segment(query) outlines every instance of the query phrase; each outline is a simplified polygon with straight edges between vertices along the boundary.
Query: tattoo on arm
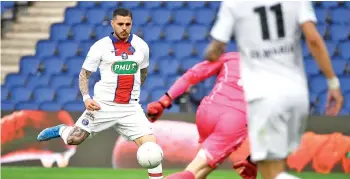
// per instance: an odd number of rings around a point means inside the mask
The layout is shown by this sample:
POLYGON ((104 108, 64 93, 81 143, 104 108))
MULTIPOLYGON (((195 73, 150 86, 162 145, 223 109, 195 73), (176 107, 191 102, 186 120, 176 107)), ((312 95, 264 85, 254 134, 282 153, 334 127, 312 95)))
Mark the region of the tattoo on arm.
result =
POLYGON ((90 75, 91 77, 91 72, 87 70, 83 69, 82 69, 79 75, 79 88, 83 97, 84 95, 89 94, 89 87, 88 89, 89 85, 88 86, 89 79, 90 75))
POLYGON ((74 137, 84 138, 84 140, 87 136, 88 138, 89 133, 83 129, 80 128, 76 126, 75 125, 69 136, 74 137))
POLYGON ((148 74, 148 68, 144 68, 140 70, 141 72, 141 85, 143 85, 145 81, 148 74))

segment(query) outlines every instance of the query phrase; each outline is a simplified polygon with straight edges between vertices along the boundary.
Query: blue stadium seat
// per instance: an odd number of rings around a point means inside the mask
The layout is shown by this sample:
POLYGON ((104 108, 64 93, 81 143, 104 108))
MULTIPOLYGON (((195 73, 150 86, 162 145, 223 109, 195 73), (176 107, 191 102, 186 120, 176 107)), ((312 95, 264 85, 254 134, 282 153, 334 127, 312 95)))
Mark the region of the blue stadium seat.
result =
POLYGON ((61 110, 61 107, 58 103, 54 102, 44 102, 39 105, 39 109, 45 111, 57 111, 61 110))
POLYGON ((15 107, 14 103, 8 100, 2 100, 1 103, 1 111, 12 111, 16 108, 15 107))
POLYGON ((304 63, 306 74, 311 75, 316 75, 320 73, 319 70, 318 66, 315 60, 312 59, 314 58, 309 57, 311 58, 306 58, 304 61, 304 63))
POLYGON ((149 25, 151 26, 147 26, 144 28, 148 30, 143 31, 143 38, 146 42, 150 42, 159 40, 161 37, 162 32, 162 28, 161 26, 149 25))
POLYGON ((45 40, 41 40, 37 43, 36 48, 36 56, 40 58, 41 57, 50 56, 54 56, 56 51, 57 43, 53 41, 45 40))
POLYGON ((185 27, 176 25, 169 25, 164 28, 164 29, 166 37, 166 40, 171 41, 179 41, 183 39, 185 31, 185 27))
POLYGON ((20 62, 20 73, 23 74, 36 74, 38 71, 40 64, 40 59, 34 56, 23 56, 20 62))
POLYGON ((140 103, 143 104, 148 102, 149 100, 148 101, 149 97, 149 95, 148 97, 149 93, 146 89, 142 89, 140 95, 140 103))
POLYGON ((57 24, 53 24, 50 29, 51 29, 50 32, 50 39, 53 40, 67 40, 70 32, 70 25, 65 24, 61 23, 55 23, 57 24))
POLYGON ((31 90, 24 87, 16 87, 11 90, 11 101, 15 103, 19 102, 28 101, 30 100, 32 92, 31 90))
POLYGON ((177 74, 178 71, 180 66, 180 61, 174 58, 169 57, 171 58, 166 58, 159 61, 158 64, 159 62, 159 67, 161 74, 166 75, 172 75, 177 74))
POLYGON ((204 56, 205 50, 207 47, 209 43, 210 42, 205 41, 203 42, 196 43, 196 44, 195 48, 197 49, 198 57, 199 58, 201 59, 205 57, 202 56, 204 56))
POLYGON ((54 89, 58 89, 64 87, 70 87, 72 86, 73 78, 72 76, 62 75, 55 75, 51 77, 50 83, 50 87, 54 89))
POLYGON ((52 74, 57 74, 61 73, 63 68, 63 64, 64 64, 62 60, 58 59, 50 59, 52 60, 47 60, 43 61, 44 69, 44 73, 49 75, 52 74))
POLYGON ((92 41, 83 41, 80 45, 81 50, 82 50, 80 55, 85 58, 89 51, 91 46, 96 42, 92 41))
POLYGON ((220 6, 221 2, 217 1, 211 1, 210 3, 210 7, 217 10, 220 6))
POLYGON ((323 37, 327 36, 326 35, 328 25, 324 24, 317 24, 317 28, 319 32, 322 36, 323 37))
POLYGON ((196 101, 201 101, 205 95, 206 94, 206 90, 202 83, 199 83, 199 84, 192 86, 190 92, 191 97, 196 101))
POLYGON ((93 25, 87 24, 77 24, 79 25, 74 25, 72 28, 73 35, 75 40, 78 41, 86 40, 90 40, 92 32, 93 32, 93 25))
POLYGON ((338 2, 336 1, 322 1, 322 7, 327 8, 333 8, 338 7, 338 2))
POLYGON ((202 1, 187 1, 187 4, 188 8, 193 9, 204 8, 206 2, 202 1))
POLYGON ((309 57, 310 56, 310 52, 307 44, 304 40, 302 43, 302 51, 304 59, 305 57, 309 57))
POLYGON ((347 62, 347 61, 340 57, 336 57, 332 59, 332 65, 334 70, 337 75, 340 75, 344 74, 347 62))
POLYGON ((176 104, 172 104, 172 107, 171 108, 164 111, 166 113, 179 113, 180 111, 180 106, 176 104))
POLYGON ((149 19, 151 16, 151 15, 150 11, 142 9, 136 9, 132 11, 133 15, 133 24, 136 25, 143 25, 147 24, 149 19))
POLYGON ((159 75, 149 75, 147 79, 149 82, 151 81, 152 83, 146 83, 144 84, 144 88, 148 90, 152 90, 156 89, 160 87, 164 87, 165 85, 165 81, 163 76, 159 75))
POLYGON ((138 8, 140 5, 140 1, 123 1, 122 4, 123 7, 126 8, 131 9, 138 8))
POLYGON ((157 59, 161 57, 168 56, 171 49, 171 45, 169 43, 165 43, 157 42, 159 43, 155 43, 151 44, 150 49, 150 53, 153 59, 157 59))
POLYGON ((324 76, 316 76, 312 78, 311 79, 310 84, 312 91, 318 94, 319 94, 326 91, 328 89, 326 80, 324 76))
POLYGON ((86 13, 87 21, 87 23, 95 25, 96 24, 100 24, 106 20, 107 20, 107 15, 105 9, 101 9, 93 8, 92 9, 88 9, 86 13))
POLYGON ((83 20, 83 19, 85 16, 86 11, 83 9, 71 8, 67 8, 65 12, 65 14, 64 23, 69 25, 81 23, 83 20))
POLYGON ((350 42, 348 41, 346 42, 340 43, 339 48, 340 55, 344 58, 350 60, 350 49, 349 51, 350 47, 350 42))
POLYGON ((58 44, 58 51, 60 55, 60 57, 63 59, 67 59, 65 58, 76 56, 79 48, 79 43, 72 41, 63 41, 58 44))
MULTIPOLYGON (((193 19, 194 19, 194 14, 193 10, 185 9, 179 9, 174 12, 174 23, 178 25, 187 25, 191 24, 193 19)), ((177 1, 178 2, 173 2, 175 3, 179 2, 177 1)))
POLYGON ((66 62, 67 68, 67 73, 70 75, 76 75, 80 73, 82 66, 84 62, 84 60, 82 59, 78 60, 71 60, 66 62))
POLYGON ((345 1, 344 3, 345 7, 350 8, 350 1, 345 1))
POLYGON ((55 90, 53 88, 45 87, 38 87, 40 88, 36 88, 33 92, 33 96, 34 100, 37 104, 41 104, 42 102, 53 101, 53 100, 55 96, 55 90))
POLYGON ((326 23, 327 17, 328 19, 328 14, 326 10, 324 9, 315 9, 315 11, 318 22, 319 23, 323 24, 326 23))
POLYGON ((309 93, 309 98, 310 102, 315 103, 318 97, 319 96, 315 93, 309 93))
POLYGON ((341 76, 343 77, 339 77, 339 78, 341 85, 341 86, 343 93, 350 93, 350 77, 348 76, 341 76))
POLYGON ((180 9, 184 7, 184 2, 182 1, 167 1, 166 4, 166 8, 170 10, 175 9, 180 9))
POLYGON ((5 86, 1 86, 1 100, 7 100, 9 96, 9 91, 5 86))
POLYGON ((11 73, 9 75, 8 73, 5 79, 5 86, 9 89, 11 90, 13 87, 20 86, 24 86, 26 84, 27 76, 28 75, 24 75, 11 73))
POLYGON ((209 78, 204 81, 204 83, 203 83, 205 88, 212 88, 214 85, 216 81, 216 76, 213 76, 209 78))
POLYGON ((152 23, 159 25, 164 25, 168 24, 172 16, 172 15, 171 11, 164 9, 156 9, 151 12, 152 14, 152 23))
POLYGON ((16 110, 37 110, 39 109, 39 105, 33 102, 20 102, 16 104, 15 107, 16 110))
POLYGON ((58 89, 56 98, 56 102, 60 104, 61 106, 68 102, 72 101, 76 101, 78 97, 78 89, 74 88, 62 88, 58 89))
POLYGON ((85 109, 84 103, 81 101, 72 101, 74 102, 69 102, 64 105, 63 108, 64 110, 69 111, 84 111, 85 109))
POLYGON ((44 87, 49 86, 50 75, 49 77, 49 75, 45 76, 38 76, 32 75, 28 77, 28 81, 26 87, 26 88, 34 90, 32 89, 34 89, 38 87, 44 87))
POLYGON ((338 24, 349 24, 350 22, 350 9, 342 8, 338 8, 331 11, 332 22, 338 24))
POLYGON ((213 22, 216 16, 215 11, 211 9, 198 9, 197 11, 196 9, 195 15, 196 21, 198 24, 209 25, 213 22))
POLYGON ((235 42, 233 41, 231 41, 227 46, 226 51, 229 52, 237 52, 237 47, 235 42))
POLYGON ((107 36, 112 32, 113 32, 113 30, 111 26, 109 25, 100 25, 95 28, 96 39, 100 39, 107 36))
MULTIPOLYGON (((114 1, 101 1, 100 3, 100 7, 104 9, 113 9, 113 10, 118 7, 118 2, 114 1)), ((112 14, 108 14, 111 16, 112 16, 112 14)))
POLYGON ((330 27, 331 31, 330 29, 331 35, 331 37, 333 41, 337 41, 346 40, 348 37, 350 30, 350 26, 342 25, 338 25, 334 24, 330 27))
POLYGON ((329 52, 329 55, 333 56, 335 53, 336 48, 337 44, 336 42, 330 41, 326 41, 326 45, 329 52))
POLYGON ((318 96, 318 100, 316 101, 319 101, 315 104, 317 104, 316 106, 317 114, 324 115, 325 113, 326 106, 327 100, 327 94, 328 93, 324 92, 322 93, 318 96))
POLYGON ((78 7, 81 8, 85 9, 88 8, 96 7, 97 5, 97 3, 93 1, 79 1, 78 3, 78 7))
POLYGON ((145 9, 156 9, 161 7, 163 3, 162 1, 145 1, 144 3, 143 1, 145 9))
POLYGON ((151 100, 149 101, 155 101, 159 100, 159 98, 163 96, 168 89, 167 89, 163 87, 160 87, 155 89, 151 91, 150 92, 151 100))
POLYGON ((191 68, 195 65, 201 61, 202 60, 200 60, 196 58, 183 58, 185 59, 181 59, 181 67, 183 70, 187 70, 191 68))
POLYGON ((177 79, 181 77, 181 76, 177 74, 175 75, 168 75, 166 79, 166 86, 168 90, 173 84, 174 84, 177 79))
POLYGON ((191 25, 188 29, 189 39, 193 41, 201 41, 206 39, 208 34, 208 28, 206 26, 202 25, 191 25))
POLYGON ((175 44, 174 45, 174 51, 176 58, 180 59, 185 57, 189 57, 192 56, 193 50, 194 52, 194 48, 193 44, 184 42, 180 42, 175 44))

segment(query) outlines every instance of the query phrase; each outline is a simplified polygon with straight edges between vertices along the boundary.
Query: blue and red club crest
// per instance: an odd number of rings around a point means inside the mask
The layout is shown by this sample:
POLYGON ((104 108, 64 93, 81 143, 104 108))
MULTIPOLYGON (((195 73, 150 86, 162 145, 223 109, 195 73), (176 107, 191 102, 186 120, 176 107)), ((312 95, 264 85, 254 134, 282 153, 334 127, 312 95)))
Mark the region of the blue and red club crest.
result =
POLYGON ((122 52, 121 54, 121 58, 124 60, 128 59, 128 54, 126 52, 122 52))

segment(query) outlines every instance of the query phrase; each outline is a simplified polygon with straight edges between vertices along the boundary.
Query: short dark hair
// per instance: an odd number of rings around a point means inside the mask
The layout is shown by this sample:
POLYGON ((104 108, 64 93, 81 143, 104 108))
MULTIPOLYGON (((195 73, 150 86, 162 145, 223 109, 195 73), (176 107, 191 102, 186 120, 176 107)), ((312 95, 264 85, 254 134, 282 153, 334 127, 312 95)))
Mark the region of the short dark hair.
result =
POLYGON ((125 16, 123 17, 127 16, 131 17, 132 20, 132 13, 129 9, 123 8, 118 8, 114 10, 113 13, 113 17, 114 19, 117 15, 121 16, 125 16))

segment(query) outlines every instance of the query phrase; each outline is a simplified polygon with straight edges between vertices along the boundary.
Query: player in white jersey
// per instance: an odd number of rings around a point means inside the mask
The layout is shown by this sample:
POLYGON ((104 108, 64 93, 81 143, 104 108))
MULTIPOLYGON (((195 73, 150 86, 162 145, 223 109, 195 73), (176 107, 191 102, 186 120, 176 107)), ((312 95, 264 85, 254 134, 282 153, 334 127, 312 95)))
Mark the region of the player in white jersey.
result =
MULTIPOLYGON (((46 141, 61 136, 64 142, 69 145, 78 145, 84 141, 88 136, 112 127, 125 138, 134 142, 139 146, 146 142, 157 142, 153 134, 150 124, 139 103, 140 87, 145 81, 148 72, 147 68, 149 64, 149 48, 146 42, 134 34, 131 34, 132 20, 132 13, 127 9, 119 8, 114 10, 111 22, 114 32, 107 36, 99 40, 91 46, 83 65, 79 77, 79 87, 82 94, 86 109, 74 126, 61 125, 45 129, 38 136, 38 141, 46 141), (90 98, 88 88, 88 80, 92 72, 96 72, 97 68, 100 68, 101 80, 94 85, 94 95, 93 99, 90 98)), ((162 165, 148 171, 150 179, 158 179, 163 178, 162 173, 162 165)))
POLYGON ((338 78, 334 74, 326 46, 315 26, 316 18, 311 2, 305 1, 242 1, 224 0, 221 5, 217 19, 211 31, 212 41, 206 50, 206 58, 211 61, 216 61, 224 51, 226 45, 234 34, 240 52, 242 79, 248 105, 248 124, 251 149, 251 159, 258 163, 258 168, 264 179, 281 179, 296 178, 284 172, 285 168, 284 159, 298 147, 309 110, 307 80, 304 69, 301 45, 300 44, 302 31, 311 52, 328 81, 328 94, 327 115, 337 115, 341 108, 343 99, 338 78))

